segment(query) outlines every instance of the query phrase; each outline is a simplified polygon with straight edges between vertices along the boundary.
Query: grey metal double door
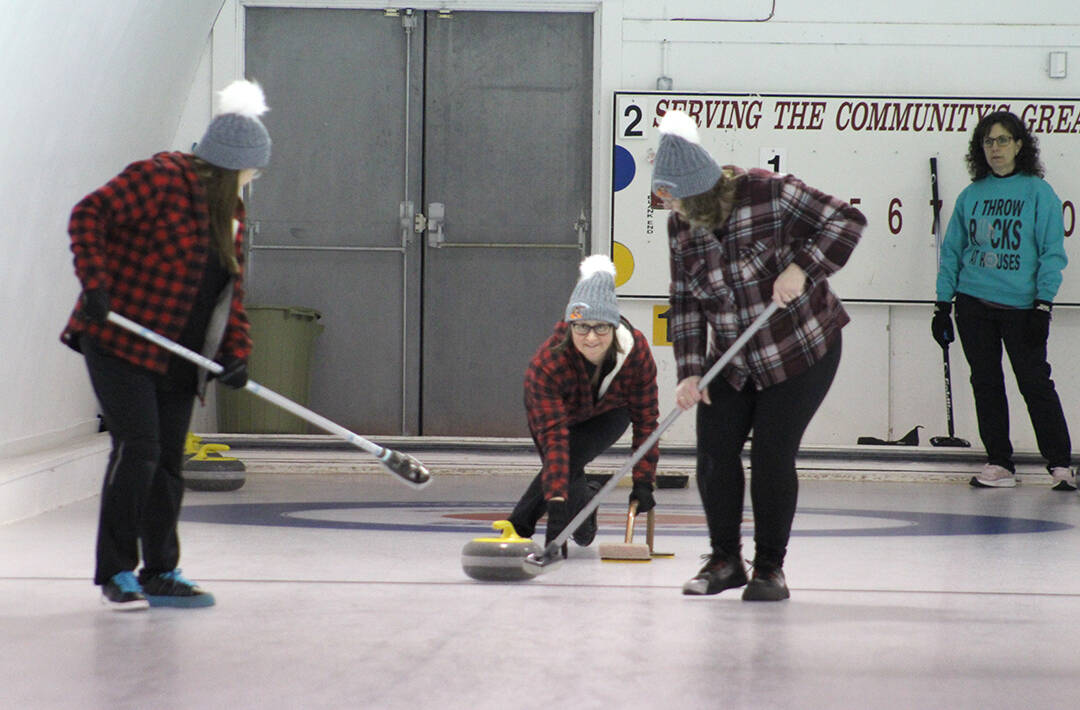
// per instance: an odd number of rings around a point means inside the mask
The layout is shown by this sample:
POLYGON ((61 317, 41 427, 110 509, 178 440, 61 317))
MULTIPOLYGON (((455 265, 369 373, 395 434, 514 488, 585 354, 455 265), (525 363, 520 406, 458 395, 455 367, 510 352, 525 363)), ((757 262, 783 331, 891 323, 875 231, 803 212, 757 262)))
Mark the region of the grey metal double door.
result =
POLYGON ((526 436, 521 380, 528 359, 561 316, 583 252, 588 252, 588 211, 591 190, 592 22, 591 14, 329 10, 250 7, 246 10, 245 75, 263 84, 271 110, 264 118, 273 139, 272 164, 250 191, 248 303, 311 307, 320 311, 325 329, 315 345, 311 390, 311 408, 358 432, 439 436, 526 436))

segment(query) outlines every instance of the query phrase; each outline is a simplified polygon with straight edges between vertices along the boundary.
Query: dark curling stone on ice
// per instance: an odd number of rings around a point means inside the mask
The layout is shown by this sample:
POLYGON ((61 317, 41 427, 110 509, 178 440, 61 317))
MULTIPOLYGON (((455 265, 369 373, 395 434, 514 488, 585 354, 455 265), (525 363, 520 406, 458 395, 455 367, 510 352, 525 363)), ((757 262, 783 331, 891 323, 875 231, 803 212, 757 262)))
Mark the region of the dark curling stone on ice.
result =
POLYGON ((186 488, 197 491, 233 491, 242 487, 246 479, 246 467, 241 461, 233 457, 222 456, 222 452, 228 451, 230 447, 224 444, 203 444, 199 436, 189 433, 185 445, 185 459, 182 471, 182 477, 186 488))
POLYGON ((475 538, 464 546, 461 559, 464 572, 471 578, 482 581, 521 581, 530 579, 539 572, 539 568, 524 564, 525 558, 531 553, 541 554, 544 548, 528 538, 523 538, 518 535, 509 521, 501 520, 492 523, 492 527, 502 533, 501 537, 483 537, 475 538))

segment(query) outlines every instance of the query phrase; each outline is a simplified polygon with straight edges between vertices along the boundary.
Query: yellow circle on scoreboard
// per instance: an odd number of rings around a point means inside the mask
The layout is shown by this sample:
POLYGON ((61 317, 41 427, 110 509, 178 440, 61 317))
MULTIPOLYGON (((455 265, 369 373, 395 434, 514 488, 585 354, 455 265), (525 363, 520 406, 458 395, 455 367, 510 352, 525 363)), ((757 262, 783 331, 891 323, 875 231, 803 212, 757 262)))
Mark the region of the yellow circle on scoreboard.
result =
POLYGON ((626 246, 619 242, 614 241, 612 251, 612 260, 616 269, 615 285, 618 287, 626 283, 632 276, 634 269, 634 261, 632 253, 626 246))

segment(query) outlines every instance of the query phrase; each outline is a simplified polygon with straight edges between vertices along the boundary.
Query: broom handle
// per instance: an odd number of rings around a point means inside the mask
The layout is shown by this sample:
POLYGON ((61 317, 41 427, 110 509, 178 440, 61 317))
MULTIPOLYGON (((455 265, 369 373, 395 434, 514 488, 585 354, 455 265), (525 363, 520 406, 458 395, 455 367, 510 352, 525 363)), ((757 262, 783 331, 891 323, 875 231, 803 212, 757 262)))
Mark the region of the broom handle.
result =
POLYGON ((631 501, 629 505, 624 539, 625 543, 630 544, 633 542, 635 520, 637 514, 638 502, 636 499, 631 501))
MULTIPOLYGON (((562 531, 546 546, 544 551, 538 555, 534 553, 526 557, 526 563, 542 567, 561 557, 560 548, 586 519, 597 509, 604 496, 616 487, 618 483, 657 443, 664 432, 674 423, 684 410, 677 405, 660 423, 650 436, 640 445, 617 473, 613 475, 582 509, 573 517, 562 531)), ((768 306, 732 344, 710 368, 698 383, 698 391, 704 391, 708 385, 778 309, 779 305, 775 302, 770 302, 768 306)))
POLYGON ((940 253, 941 249, 940 214, 939 183, 936 157, 930 157, 929 162, 930 166, 932 201, 931 200, 933 218, 932 229, 935 239, 936 262, 938 270, 940 270, 940 253))
POLYGON ((655 518, 655 509, 650 509, 647 514, 647 529, 646 542, 651 555, 654 550, 655 518))
MULTIPOLYGON (((249 379, 243 388, 254 394, 327 431, 342 437, 362 449, 376 456, 383 455, 384 448, 347 430, 275 392, 249 379)), ((199 366, 215 375, 221 375, 224 369, 222 365, 171 340, 113 311, 108 314, 108 320, 199 366)))
POLYGON ((955 437, 954 424, 953 403, 951 389, 951 372, 948 346, 943 348, 944 371, 945 395, 947 414, 947 421, 948 435, 950 439, 955 437))
MULTIPOLYGON (((418 488, 426 486, 430 481, 430 474, 424 465, 409 455, 378 445, 293 401, 249 379, 243 389, 287 411, 373 455, 392 473, 396 474, 405 484, 418 488)), ((215 375, 220 375, 224 369, 222 365, 171 340, 146 327, 110 310, 107 320, 207 370, 215 375)))

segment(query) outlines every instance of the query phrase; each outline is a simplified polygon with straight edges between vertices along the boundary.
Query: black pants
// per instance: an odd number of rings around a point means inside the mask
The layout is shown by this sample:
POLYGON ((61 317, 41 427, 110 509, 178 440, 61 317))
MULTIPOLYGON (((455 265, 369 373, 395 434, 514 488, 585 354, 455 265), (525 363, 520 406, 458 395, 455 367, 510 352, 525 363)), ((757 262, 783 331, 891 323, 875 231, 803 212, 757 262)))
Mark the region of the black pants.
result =
POLYGON ((969 364, 980 437, 986 450, 988 462, 1014 471, 1013 450, 1010 438, 1008 406, 1002 364, 1002 345, 1007 353, 1019 390, 1024 398, 1040 452, 1050 468, 1071 466, 1071 440, 1062 407, 1052 379, 1045 342, 1033 344, 1026 339, 1028 311, 1023 309, 1003 309, 990 307, 972 297, 961 294, 956 298, 956 326, 966 359, 969 364))
MULTIPOLYGON (((571 520, 584 506, 590 498, 585 477, 585 466, 613 445, 626 430, 630 423, 629 411, 616 408, 569 428, 569 459, 568 510, 571 520)), ((517 533, 523 537, 532 537, 537 523, 546 511, 541 472, 533 480, 515 507, 509 518, 517 533)))
POLYGON ((92 384, 112 439, 112 446, 102 491, 96 552, 95 584, 102 585, 118 572, 136 570, 140 557, 140 544, 144 570, 150 573, 164 572, 176 568, 180 553, 177 526, 183 494, 182 470, 185 441, 194 403, 194 393, 188 389, 171 387, 168 381, 152 373, 100 352, 85 336, 80 344, 86 360, 92 384))
POLYGON ((785 555, 797 503, 798 483, 795 463, 803 433, 829 390, 840 360, 841 346, 839 341, 823 358, 806 371, 785 381, 758 391, 751 382, 740 392, 719 378, 708 385, 712 406, 699 403, 697 414, 698 457, 696 478, 706 516, 713 552, 731 555, 740 555, 745 485, 742 455, 744 445, 752 430, 750 494, 754 518, 755 562, 781 567, 785 555))

